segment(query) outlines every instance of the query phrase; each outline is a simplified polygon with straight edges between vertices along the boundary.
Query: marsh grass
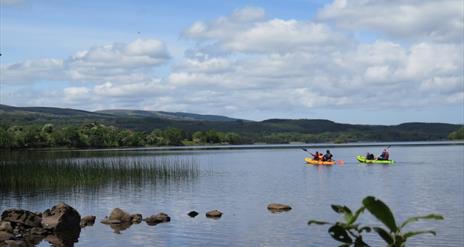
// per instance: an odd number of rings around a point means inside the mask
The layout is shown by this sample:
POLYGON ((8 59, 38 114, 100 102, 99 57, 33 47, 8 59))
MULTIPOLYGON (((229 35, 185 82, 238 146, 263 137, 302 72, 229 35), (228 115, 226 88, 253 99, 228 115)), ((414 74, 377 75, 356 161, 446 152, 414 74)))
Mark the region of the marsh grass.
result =
POLYGON ((62 187, 81 187, 105 185, 111 184, 122 185, 164 182, 171 181, 189 180, 198 176, 199 171, 194 160, 190 159, 162 158, 139 158, 117 157, 113 158, 64 159, 28 160, 23 160, 19 159, 14 161, 0 161, 0 189, 5 190, 32 189, 44 188, 42 189, 62 187))

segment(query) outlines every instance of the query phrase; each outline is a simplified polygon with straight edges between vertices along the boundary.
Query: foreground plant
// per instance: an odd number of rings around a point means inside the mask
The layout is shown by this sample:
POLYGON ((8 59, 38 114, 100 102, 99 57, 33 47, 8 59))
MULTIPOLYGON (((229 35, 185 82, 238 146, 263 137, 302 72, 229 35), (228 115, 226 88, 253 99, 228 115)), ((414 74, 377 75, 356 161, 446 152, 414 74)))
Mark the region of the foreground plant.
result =
POLYGON ((363 239, 363 233, 374 231, 391 247, 404 247, 408 238, 422 234, 431 234, 436 235, 436 232, 431 230, 425 230, 402 232, 403 228, 410 223, 420 220, 444 220, 443 216, 436 214, 432 214, 421 216, 411 217, 398 226, 393 214, 387 205, 380 200, 372 196, 368 196, 363 199, 361 207, 353 213, 348 207, 339 205, 331 205, 332 209, 338 214, 342 214, 344 218, 343 222, 330 223, 325 221, 311 220, 308 223, 309 225, 314 224, 322 225, 329 224, 333 224, 328 230, 329 234, 336 240, 344 244, 340 246, 353 246, 360 247, 369 246, 363 239), (359 216, 366 210, 382 223, 386 228, 379 227, 363 226, 359 223, 356 222, 359 216))

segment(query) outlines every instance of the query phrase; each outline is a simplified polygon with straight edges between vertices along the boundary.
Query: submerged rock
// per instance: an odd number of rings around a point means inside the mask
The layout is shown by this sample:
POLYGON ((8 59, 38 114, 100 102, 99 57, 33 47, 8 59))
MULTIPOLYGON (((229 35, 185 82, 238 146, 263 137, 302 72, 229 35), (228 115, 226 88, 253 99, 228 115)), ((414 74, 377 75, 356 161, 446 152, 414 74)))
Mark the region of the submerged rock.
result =
POLYGON ((41 217, 38 215, 32 212, 26 210, 18 209, 7 209, 2 213, 1 218, 2 221, 13 222, 17 224, 20 224, 27 227, 37 227, 41 226, 41 217))
POLYGON ((197 216, 199 213, 195 211, 190 211, 188 214, 188 216, 192 217, 192 218, 197 216))
POLYGON ((131 222, 132 218, 131 215, 119 208, 115 208, 110 214, 108 218, 110 220, 118 220, 122 222, 131 222))
POLYGON ((140 214, 132 214, 131 217, 131 222, 135 224, 138 224, 142 222, 142 215, 140 214))
POLYGON ((130 222, 121 222, 123 223, 115 224, 111 224, 109 225, 111 229, 112 229, 114 233, 119 234, 121 234, 121 232, 131 227, 132 225, 132 223, 130 222))
POLYGON ((289 211, 292 209, 289 205, 276 203, 272 203, 267 206, 267 209, 274 213, 280 212, 284 212, 289 211))
POLYGON ((167 214, 163 213, 158 213, 160 214, 153 215, 149 217, 144 219, 145 222, 149 225, 156 225, 160 223, 170 222, 170 218, 167 214))
POLYGON ((60 203, 47 210, 42 214, 42 226, 47 229, 52 229, 56 231, 67 231, 74 230, 78 228, 80 229, 80 225, 81 217, 79 213, 75 209, 68 205, 64 203, 60 203))
POLYGON ((213 210, 211 211, 210 211, 206 213, 206 217, 211 218, 219 218, 221 217, 223 213, 218 210, 213 210))
POLYGON ((95 222, 96 218, 96 216, 90 215, 88 216, 82 217, 80 223, 80 227, 82 228, 88 226, 93 226, 95 222))

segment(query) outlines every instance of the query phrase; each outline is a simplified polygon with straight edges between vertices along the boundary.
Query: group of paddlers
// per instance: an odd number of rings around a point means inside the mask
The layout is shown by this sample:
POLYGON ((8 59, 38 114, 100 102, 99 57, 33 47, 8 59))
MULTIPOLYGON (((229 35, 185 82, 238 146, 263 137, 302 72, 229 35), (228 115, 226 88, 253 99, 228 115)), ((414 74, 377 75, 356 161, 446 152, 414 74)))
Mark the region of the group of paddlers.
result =
POLYGON ((330 152, 330 150, 326 150, 326 154, 322 154, 322 151, 320 154, 317 150, 315 154, 312 154, 313 158, 313 160, 328 161, 332 161, 332 159, 333 155, 330 152))
POLYGON ((389 153, 387 149, 384 149, 380 156, 376 158, 375 158, 374 154, 368 152, 366 155, 366 160, 389 160, 389 153))
MULTIPOLYGON (((313 160, 322 161, 327 161, 331 162, 333 157, 333 156, 330 152, 330 150, 326 150, 326 152, 324 155, 322 152, 316 151, 315 154, 310 153, 313 157, 313 160)), ((387 148, 383 150, 383 152, 376 158, 374 155, 374 154, 368 152, 366 155, 366 160, 389 160, 389 155, 388 148, 387 148)))

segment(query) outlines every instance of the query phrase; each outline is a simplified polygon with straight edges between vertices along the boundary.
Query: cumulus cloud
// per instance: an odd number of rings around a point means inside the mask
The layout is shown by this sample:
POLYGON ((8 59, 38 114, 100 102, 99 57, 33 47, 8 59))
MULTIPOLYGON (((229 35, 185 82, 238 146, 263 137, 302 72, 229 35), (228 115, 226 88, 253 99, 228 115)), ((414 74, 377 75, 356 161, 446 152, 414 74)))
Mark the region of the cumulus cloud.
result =
POLYGON ((150 39, 148 40, 138 39, 128 44, 118 43, 107 45, 94 47, 88 50, 78 52, 74 55, 66 59, 45 59, 29 61, 6 65, 1 67, 2 76, 2 80, 7 83, 31 83, 44 80, 53 81, 59 80, 76 81, 85 81, 98 82, 110 80, 111 81, 125 81, 138 78, 139 79, 146 77, 149 71, 155 67, 166 64, 170 57, 167 47, 160 40, 150 39))
POLYGON ((251 53, 289 53, 287 52, 318 50, 349 41, 341 35, 332 31, 332 29, 323 23, 316 23, 309 21, 304 21, 276 19, 266 19, 263 10, 258 8, 247 8, 234 11, 231 16, 226 17, 222 17, 216 20, 208 22, 197 22, 184 31, 184 37, 196 40, 203 45, 206 44, 206 48, 202 51, 215 51, 251 53))
POLYGON ((409 1, 399 0, 368 0, 358 1, 336 0, 318 12, 317 17, 318 21, 323 21, 332 22, 341 27, 347 28, 357 31, 361 29, 366 29, 376 32, 382 32, 392 37, 399 38, 435 40, 436 41, 460 41, 464 28, 464 24, 462 18, 462 12, 463 4, 461 0, 413 0, 409 1))
POLYGON ((459 25, 454 26, 455 14, 449 7, 452 1, 389 2, 388 1, 334 1, 319 12, 316 20, 302 20, 269 18, 263 9, 251 7, 235 10, 229 15, 212 20, 198 21, 183 31, 182 36, 194 43, 186 49, 184 57, 175 58, 166 76, 155 75, 153 69, 169 63, 170 56, 166 46, 158 40, 136 40, 128 44, 114 44, 96 47, 80 52, 66 59, 48 59, 23 62, 2 67, 2 78, 6 83, 52 81, 69 81, 71 85, 39 97, 71 107, 82 106, 87 109, 120 108, 134 108, 150 110, 180 111, 248 117, 259 112, 270 112, 269 117, 278 117, 292 110, 365 108, 380 109, 416 106, 458 105, 464 103, 462 44, 455 41, 459 25), (360 27, 386 33, 370 42, 357 40, 354 34, 360 27), (429 21, 424 19, 427 14, 441 24, 428 26, 429 21), (438 13, 428 13, 433 6, 438 13), (394 25, 402 25, 398 30, 394 30, 394 25), (403 42, 402 38, 407 38, 409 42, 403 42))

